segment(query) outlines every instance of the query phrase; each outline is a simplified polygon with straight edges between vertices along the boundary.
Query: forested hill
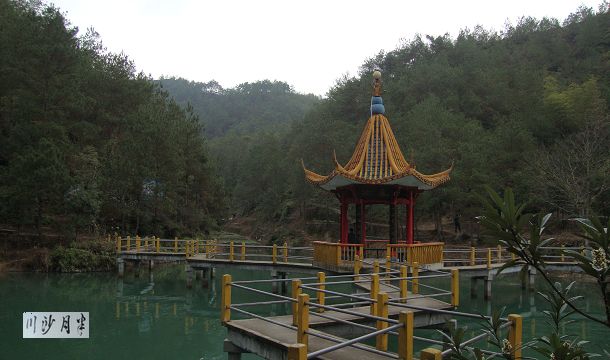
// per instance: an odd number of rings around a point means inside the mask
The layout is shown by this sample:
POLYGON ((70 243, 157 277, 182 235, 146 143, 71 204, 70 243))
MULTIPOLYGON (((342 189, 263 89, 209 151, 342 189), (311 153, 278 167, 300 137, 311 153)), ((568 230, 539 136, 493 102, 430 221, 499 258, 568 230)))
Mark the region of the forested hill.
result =
MULTIPOLYGON (((498 190, 509 185, 534 208, 559 211, 566 216, 610 213, 610 146, 608 111, 610 96, 610 15, 605 4, 599 12, 581 7, 565 20, 523 18, 515 25, 508 25, 501 33, 478 28, 463 31, 455 39, 448 36, 417 36, 391 52, 377 55, 364 63, 359 76, 342 78, 329 92, 327 98, 309 112, 288 131, 254 136, 244 141, 233 138, 219 139, 218 144, 226 140, 218 158, 233 197, 234 209, 281 222, 289 214, 315 219, 317 215, 313 210, 320 206, 337 207, 337 202, 331 196, 304 182, 300 159, 310 168, 326 174, 333 168, 332 155, 334 148, 341 163, 347 162, 369 113, 372 70, 378 66, 383 74, 386 111, 403 152, 424 173, 435 173, 455 163, 451 182, 441 188, 421 196, 416 210, 419 221, 432 218, 440 223, 440 216, 462 211, 466 219, 479 213, 477 194, 485 183, 498 190)), ((332 212, 323 219, 336 221, 332 212)), ((382 209, 379 219, 385 222, 382 209)))
POLYGON ((123 234, 156 234, 162 236, 193 234, 214 228, 224 209, 224 194, 216 176, 209 164, 200 121, 194 113, 180 107, 149 78, 135 71, 134 64, 124 55, 107 52, 94 31, 80 33, 65 19, 60 10, 37 1, 0 0, 0 228, 72 239, 81 234, 102 234, 116 232, 123 234))
POLYGON ((161 78, 159 82, 165 90, 169 92, 178 103, 184 106, 190 104, 205 126, 206 137, 213 138, 222 136, 231 131, 240 134, 269 130, 276 132, 282 130, 287 130, 295 120, 301 120, 306 112, 319 100, 316 96, 299 94, 294 92, 290 85, 284 82, 264 80, 252 83, 244 83, 232 88, 225 89, 215 81, 204 83, 191 81, 181 78, 161 78))
MULTIPOLYGON (((331 170, 333 149, 341 163, 347 162, 369 113, 372 69, 379 67, 383 74, 385 107, 391 124, 404 154, 424 173, 435 173, 455 163, 451 182, 418 198, 416 220, 436 219, 460 211, 465 219, 481 213, 475 196, 486 183, 497 190, 510 185, 532 208, 558 211, 566 216, 610 213, 610 131, 608 106, 610 99, 610 16, 606 2, 598 12, 582 7, 564 21, 526 18, 498 33, 479 28, 463 31, 457 36, 418 36, 392 51, 366 60, 358 76, 341 78, 324 99, 295 93, 286 83, 263 81, 224 89, 214 82, 199 83, 173 78, 155 81, 138 72, 128 57, 106 51, 94 31, 79 33, 56 8, 28 0, 0 0, 0 228, 73 237, 81 233, 98 234, 117 231, 123 234, 152 234, 163 236, 198 234, 216 227, 228 210, 267 221, 285 231, 288 220, 336 220, 336 198, 305 183, 300 159, 311 169, 325 174, 331 170)), ((370 221, 386 222, 386 209, 370 209, 370 221)), ((265 235, 280 238, 287 233, 267 231, 265 235)))

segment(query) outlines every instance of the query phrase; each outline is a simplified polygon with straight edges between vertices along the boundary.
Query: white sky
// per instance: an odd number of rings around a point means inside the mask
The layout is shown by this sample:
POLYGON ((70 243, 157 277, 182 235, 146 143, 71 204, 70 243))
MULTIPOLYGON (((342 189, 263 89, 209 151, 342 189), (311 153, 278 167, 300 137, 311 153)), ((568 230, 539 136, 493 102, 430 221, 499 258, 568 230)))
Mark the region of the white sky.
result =
POLYGON ((506 22, 514 23, 522 16, 565 18, 581 5, 597 9, 602 0, 520 0, 488 1, 456 0, 449 1, 431 0, 424 1, 298 0, 164 0, 48 0, 61 9, 73 25, 78 26, 82 34, 89 26, 98 31, 105 46, 112 52, 125 52, 135 63, 138 69, 157 78, 162 75, 183 77, 190 80, 205 82, 215 79, 224 87, 232 87, 240 83, 267 79, 284 81, 292 85, 298 92, 324 95, 342 74, 355 75, 362 63, 382 50, 391 51, 399 45, 402 39, 411 40, 416 33, 438 36, 449 32, 454 38, 462 28, 473 28, 480 24, 487 29, 502 30, 506 22))

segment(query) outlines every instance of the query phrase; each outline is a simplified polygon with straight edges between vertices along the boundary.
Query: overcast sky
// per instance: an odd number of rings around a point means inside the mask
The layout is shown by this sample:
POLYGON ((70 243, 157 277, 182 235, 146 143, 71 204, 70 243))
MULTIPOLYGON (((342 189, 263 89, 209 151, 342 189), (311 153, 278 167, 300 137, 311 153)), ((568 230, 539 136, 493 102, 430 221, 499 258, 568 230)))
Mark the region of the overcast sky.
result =
POLYGON ((161 76, 175 76, 203 82, 215 79, 224 87, 231 87, 241 83, 266 79, 286 81, 299 92, 324 95, 342 74, 355 75, 363 62, 381 51, 391 51, 399 45, 402 39, 411 40, 415 34, 441 35, 447 32, 455 37, 461 29, 481 25, 487 29, 502 30, 507 22, 516 23, 521 16, 552 17, 562 20, 582 5, 597 9, 602 0, 571 1, 567 0, 441 1, 407 1, 273 0, 163 0, 48 0, 61 9, 73 25, 77 26, 83 34, 89 26, 98 31, 105 46, 112 52, 125 52, 135 63, 138 69, 157 78, 161 76))

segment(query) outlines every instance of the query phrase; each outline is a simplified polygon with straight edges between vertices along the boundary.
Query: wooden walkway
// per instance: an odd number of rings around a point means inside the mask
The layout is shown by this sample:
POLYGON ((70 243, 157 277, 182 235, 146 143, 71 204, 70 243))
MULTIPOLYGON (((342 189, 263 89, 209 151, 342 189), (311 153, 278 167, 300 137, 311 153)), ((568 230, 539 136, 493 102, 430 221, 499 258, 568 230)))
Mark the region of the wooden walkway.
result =
MULTIPOLYGON (((293 316, 289 315, 268 317, 264 320, 255 318, 229 321, 223 324, 227 327, 227 338, 232 344, 245 351, 253 353, 267 359, 278 359, 283 358, 297 337, 297 331, 287 327, 292 326, 293 316), (281 323, 280 325, 271 322, 281 323)), ((370 306, 360 306, 345 309, 362 315, 360 316, 331 310, 322 312, 325 317, 316 316, 316 309, 311 309, 309 313, 309 329, 328 337, 333 336, 337 341, 330 341, 310 334, 307 349, 308 353, 328 348, 340 342, 348 341, 340 335, 352 337, 358 333, 358 328, 345 322, 346 321, 375 327, 375 320, 366 317, 370 314, 370 306)), ((344 347, 317 358, 322 359, 345 360, 368 359, 385 359, 389 357, 352 347, 344 347)), ((414 315, 414 327, 440 326, 446 323, 450 316, 412 308, 414 315)), ((416 297, 408 300, 407 304, 419 308, 427 308, 433 310, 453 310, 451 304, 433 298, 416 297)), ((390 300, 398 298, 398 290, 380 282, 379 291, 388 293, 390 300)), ((388 318, 397 319, 400 313, 408 309, 390 304, 388 308, 388 318)), ((366 283, 356 283, 361 289, 370 291, 370 285, 366 283)), ((374 351, 376 347, 359 344, 374 351)), ((412 297, 416 295, 409 293, 412 297)))
POLYGON ((204 255, 193 255, 186 259, 187 263, 196 268, 211 268, 221 266, 239 267, 248 270, 272 270, 283 271, 304 272, 308 273, 321 271, 321 269, 314 267, 311 263, 293 262, 254 260, 231 260, 224 258, 208 258, 204 255))

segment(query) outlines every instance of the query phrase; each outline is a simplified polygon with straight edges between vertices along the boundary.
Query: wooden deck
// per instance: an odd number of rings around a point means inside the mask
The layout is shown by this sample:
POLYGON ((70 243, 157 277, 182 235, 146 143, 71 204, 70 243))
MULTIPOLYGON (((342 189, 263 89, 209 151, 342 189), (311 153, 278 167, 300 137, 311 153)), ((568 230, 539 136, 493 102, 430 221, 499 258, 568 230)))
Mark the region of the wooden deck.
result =
MULTIPOLYGON (((256 319, 247 319, 228 322, 226 326, 228 330, 228 340, 238 347, 267 359, 275 359, 286 358, 284 354, 288 352, 288 346, 296 342, 296 332, 297 331, 256 319)), ((346 347, 318 357, 321 359, 350 360, 361 359, 382 360, 387 360, 387 357, 351 347, 346 347)), ((335 342, 309 335, 308 348, 308 353, 326 348, 336 344, 335 342)))
MULTIPOLYGON (((227 328, 227 339, 236 346, 246 351, 251 352, 268 359, 284 359, 288 350, 288 346, 295 343, 297 336, 296 331, 261 319, 246 319, 242 320, 233 320, 224 324, 227 328)), ((317 309, 310 307, 309 331, 313 330, 328 336, 334 336, 341 341, 370 332, 355 325, 345 324, 342 320, 375 327, 375 321, 364 317, 370 314, 370 306, 360 306, 344 309, 363 315, 348 314, 332 310, 323 312, 323 316, 330 316, 339 320, 323 318, 317 315, 317 309)), ((414 312, 415 327, 443 326, 450 316, 417 309, 408 309, 389 304, 388 309, 388 318, 397 319, 401 311, 409 310, 414 312)), ((387 359, 387 357, 352 347, 346 347, 318 357, 320 359, 351 360, 360 359, 387 359)), ((450 304, 433 298, 414 298, 408 300, 407 304, 432 309, 451 310, 454 308, 450 304)), ((337 343, 332 341, 309 335, 308 353, 327 348, 337 343)), ((388 293, 391 299, 398 297, 398 290, 380 281, 380 291, 388 293)), ((293 319, 292 315, 284 315, 266 318, 279 323, 290 326, 293 319)), ((367 283, 358 283, 359 287, 364 290, 370 289, 367 283)))

